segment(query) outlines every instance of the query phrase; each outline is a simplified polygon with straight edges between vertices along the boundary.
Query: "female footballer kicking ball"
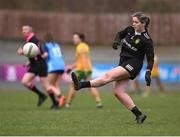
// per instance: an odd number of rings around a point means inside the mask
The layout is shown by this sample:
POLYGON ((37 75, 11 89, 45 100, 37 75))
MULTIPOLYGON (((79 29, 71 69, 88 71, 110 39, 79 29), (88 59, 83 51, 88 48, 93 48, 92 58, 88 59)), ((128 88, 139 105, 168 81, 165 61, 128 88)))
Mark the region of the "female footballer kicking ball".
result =
POLYGON ((44 45, 43 49, 44 49, 43 57, 44 59, 45 57, 48 68, 48 80, 50 85, 56 89, 55 95, 56 95, 58 101, 60 106, 63 106, 65 102, 65 97, 63 96, 59 86, 60 80, 60 76, 61 78, 65 70, 65 65, 63 57, 60 46, 59 44, 55 42, 53 37, 51 33, 46 33, 44 37, 44 45))
POLYGON ((121 45, 122 42, 122 47, 121 49, 119 65, 102 76, 93 80, 80 82, 77 77, 75 73, 72 73, 71 76, 75 86, 73 87, 77 90, 79 90, 83 88, 95 87, 99 87, 105 85, 110 82, 114 81, 114 93, 115 95, 122 104, 136 116, 137 125, 143 123, 147 116, 143 114, 135 104, 131 98, 126 92, 126 87, 129 80, 129 79, 133 80, 139 73, 143 65, 144 56, 146 55, 147 61, 147 69, 145 75, 146 85, 150 87, 151 80, 150 76, 154 61, 154 51, 152 39, 150 37, 147 30, 150 20, 148 16, 141 12, 137 12, 132 15, 132 26, 128 26, 123 30, 117 33, 113 44, 113 49, 117 50, 119 48, 117 47, 121 45))
MULTIPOLYGON (((42 50, 39 41, 36 37, 34 33, 33 32, 32 27, 28 25, 24 25, 22 28, 22 34, 27 42, 31 42, 35 44, 39 47, 41 53, 35 57, 33 58, 28 58, 29 60, 28 64, 26 64, 28 68, 28 70, 23 77, 22 81, 21 81, 24 86, 33 92, 37 94, 39 98, 37 106, 41 106, 47 98, 45 94, 40 91, 33 83, 33 79, 34 80, 36 76, 39 76, 41 85, 49 95, 51 99, 53 104, 52 103, 51 109, 58 109, 59 107, 59 105, 55 98, 54 94, 54 90, 50 85, 48 82, 47 77, 47 66, 45 61, 42 57, 42 50)), ((23 49, 24 48, 20 47, 17 52, 19 55, 23 55, 23 49)))

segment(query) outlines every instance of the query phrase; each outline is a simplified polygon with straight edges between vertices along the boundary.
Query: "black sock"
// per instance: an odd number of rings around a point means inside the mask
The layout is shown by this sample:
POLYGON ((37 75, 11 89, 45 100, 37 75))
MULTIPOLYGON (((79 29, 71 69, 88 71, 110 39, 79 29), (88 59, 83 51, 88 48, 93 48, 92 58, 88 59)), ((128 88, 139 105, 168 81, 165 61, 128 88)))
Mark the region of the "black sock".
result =
POLYGON ((34 86, 29 90, 31 90, 39 96, 45 96, 39 89, 38 90, 36 86, 34 86))
POLYGON ((81 82, 80 86, 81 84, 81 88, 86 88, 91 87, 90 81, 84 81, 82 82, 81 82))
POLYGON ((131 112, 137 117, 143 114, 142 113, 136 106, 132 108, 131 112))
POLYGON ((54 105, 57 105, 58 103, 56 100, 55 95, 54 97, 54 93, 49 93, 49 95, 54 105))

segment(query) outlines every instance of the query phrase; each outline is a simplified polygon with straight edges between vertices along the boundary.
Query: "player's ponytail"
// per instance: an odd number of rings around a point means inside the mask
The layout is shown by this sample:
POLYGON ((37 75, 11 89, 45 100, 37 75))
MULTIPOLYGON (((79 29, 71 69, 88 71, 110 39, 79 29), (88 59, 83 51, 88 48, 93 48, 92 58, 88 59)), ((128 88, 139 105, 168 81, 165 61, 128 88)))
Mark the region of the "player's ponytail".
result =
POLYGON ((145 20, 145 28, 147 29, 150 23, 150 18, 147 16, 145 20))
POLYGON ((146 15, 142 12, 137 12, 133 14, 132 17, 137 17, 140 21, 140 22, 145 24, 145 29, 147 29, 150 23, 150 19, 149 16, 146 15))

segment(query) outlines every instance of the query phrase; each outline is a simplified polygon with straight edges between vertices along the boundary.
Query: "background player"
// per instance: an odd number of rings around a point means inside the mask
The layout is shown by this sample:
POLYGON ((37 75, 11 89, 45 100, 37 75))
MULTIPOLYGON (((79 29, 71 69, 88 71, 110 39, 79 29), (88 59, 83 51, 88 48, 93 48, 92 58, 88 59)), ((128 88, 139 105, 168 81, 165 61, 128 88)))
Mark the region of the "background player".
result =
MULTIPOLYGON (((151 78, 153 81, 154 79, 158 87, 160 92, 164 92, 164 90, 165 92, 164 87, 161 81, 160 76, 158 65, 158 57, 155 53, 154 59, 154 63, 151 75, 151 78)), ((142 95, 145 97, 149 95, 151 91, 151 87, 147 86, 146 88, 146 92, 142 95)))
MULTIPOLYGON (((27 88, 37 94, 39 98, 37 106, 41 106, 46 99, 47 98, 45 94, 43 93, 34 85, 33 81, 37 75, 38 76, 39 76, 41 85, 49 95, 53 103, 51 107, 53 109, 58 109, 59 107, 58 103, 55 98, 53 89, 51 87, 48 82, 47 77, 46 79, 47 73, 47 66, 45 60, 41 57, 42 53, 42 50, 39 41, 36 37, 33 31, 31 26, 27 25, 23 25, 25 26, 22 26, 22 34, 24 37, 26 42, 31 42, 36 44, 39 48, 41 53, 35 57, 33 58, 29 58, 29 62, 25 64, 28 68, 28 70, 25 74, 22 79, 22 84, 27 88)), ((20 47, 17 52, 19 55, 23 55, 22 47, 20 47)))
MULTIPOLYGON (((89 46, 85 43, 85 38, 84 34, 80 33, 75 33, 73 36, 73 41, 75 46, 76 44, 76 62, 73 66, 72 64, 72 68, 75 68, 75 72, 77 75, 79 80, 90 80, 92 75, 92 66, 90 56, 90 50, 89 46)), ((96 88, 92 88, 90 89, 91 93, 95 99, 96 103, 96 107, 98 108, 102 108, 103 106, 101 102, 101 99, 99 94, 96 88)), ((69 107, 72 102, 75 95, 75 92, 73 87, 73 83, 71 83, 69 93, 67 99, 66 107, 69 107)))
POLYGON ((113 44, 113 48, 117 50, 122 41, 122 47, 121 49, 119 66, 116 67, 108 72, 102 76, 93 80, 80 82, 75 73, 72 72, 71 76, 75 86, 75 89, 78 90, 82 88, 95 87, 99 87, 105 85, 110 82, 115 81, 114 86, 114 91, 115 95, 123 105, 133 113, 136 117, 137 124, 139 124, 143 123, 147 116, 143 114, 142 113, 135 104, 131 98, 126 92, 126 87, 129 80, 129 79, 133 80, 139 73, 143 65, 143 62, 145 54, 146 54, 148 64, 145 76, 147 86, 150 86, 151 80, 150 75, 151 77, 151 71, 153 66, 154 58, 154 51, 152 39, 150 37, 147 30, 150 20, 146 15, 141 12, 137 12, 132 15, 132 26, 129 26, 116 34, 115 40, 113 44))
POLYGON ((60 45, 54 41, 54 39, 51 33, 47 33, 44 37, 44 48, 43 46, 44 51, 43 58, 46 58, 46 60, 48 68, 48 80, 50 85, 55 88, 55 95, 56 95, 60 106, 63 106, 65 102, 65 97, 63 96, 59 86, 60 80, 60 76, 61 78, 65 70, 65 65, 61 49, 60 45))

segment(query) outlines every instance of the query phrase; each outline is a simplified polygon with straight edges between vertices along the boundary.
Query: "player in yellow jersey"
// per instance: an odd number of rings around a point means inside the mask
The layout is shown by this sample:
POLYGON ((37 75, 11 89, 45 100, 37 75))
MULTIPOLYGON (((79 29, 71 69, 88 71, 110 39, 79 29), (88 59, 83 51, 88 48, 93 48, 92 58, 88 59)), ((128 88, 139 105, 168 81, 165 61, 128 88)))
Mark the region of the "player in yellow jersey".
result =
MULTIPOLYGON (((151 74, 152 81, 154 79, 155 80, 160 91, 160 92, 164 92, 164 87, 160 79, 160 75, 158 65, 158 58, 156 54, 155 53, 154 59, 154 63, 153 68, 151 74)), ((150 94, 151 88, 150 87, 146 87, 146 94, 145 92, 144 96, 148 96, 150 94)))
MULTIPOLYGON (((84 42, 85 38, 84 34, 79 33, 75 33, 73 36, 73 42, 75 46, 76 44, 76 62, 72 67, 72 68, 74 67, 75 68, 75 72, 77 75, 79 80, 91 80, 92 70, 92 65, 90 57, 90 49, 88 45, 84 42)), ((90 89, 91 93, 95 99, 96 103, 96 107, 98 108, 102 108, 103 106, 101 102, 101 99, 99 93, 96 88, 92 88, 90 89)), ((71 104, 75 95, 74 87, 73 83, 71 83, 69 93, 67 99, 66 107, 69 107, 71 104)))

